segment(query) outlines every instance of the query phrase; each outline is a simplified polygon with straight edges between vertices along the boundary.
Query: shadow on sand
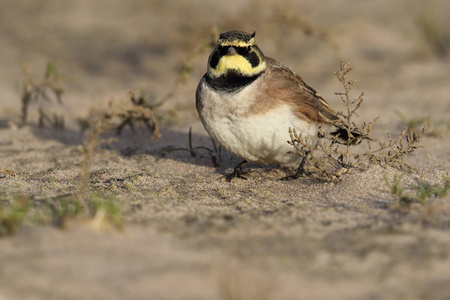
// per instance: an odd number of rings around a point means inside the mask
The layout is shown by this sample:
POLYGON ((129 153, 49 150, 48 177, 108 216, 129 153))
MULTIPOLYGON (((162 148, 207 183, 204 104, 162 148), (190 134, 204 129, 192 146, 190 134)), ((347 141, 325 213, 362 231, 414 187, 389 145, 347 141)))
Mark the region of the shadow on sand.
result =
MULTIPOLYGON (((240 159, 224 151, 221 152, 221 161, 219 160, 218 153, 214 152, 214 148, 210 138, 206 135, 192 133, 192 145, 195 150, 195 157, 189 151, 189 140, 188 133, 172 128, 161 130, 162 137, 156 141, 152 141, 149 132, 140 128, 133 130, 127 128, 119 135, 114 132, 105 133, 99 136, 102 139, 114 139, 115 141, 110 143, 101 145, 101 149, 107 149, 116 151, 121 157, 130 157, 144 155, 150 155, 155 157, 168 159, 188 164, 214 167, 218 167, 213 161, 212 156, 217 156, 217 163, 220 163, 221 169, 231 167, 239 163, 240 159), (204 148, 210 149, 211 153, 207 150, 204 148)), ((75 130, 68 128, 62 129, 40 128, 34 125, 30 131, 38 138, 42 140, 52 140, 57 141, 68 146, 74 146, 83 145, 84 139, 84 132, 75 130)), ((0 125, 2 124, 0 119, 0 125)))

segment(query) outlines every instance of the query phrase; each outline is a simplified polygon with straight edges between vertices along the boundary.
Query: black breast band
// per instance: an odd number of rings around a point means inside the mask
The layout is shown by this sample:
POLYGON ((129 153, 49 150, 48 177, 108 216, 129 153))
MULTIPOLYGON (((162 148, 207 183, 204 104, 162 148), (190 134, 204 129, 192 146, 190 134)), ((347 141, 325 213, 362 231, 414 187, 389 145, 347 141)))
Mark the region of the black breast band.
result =
POLYGON ((254 81, 260 76, 261 76, 263 72, 252 76, 245 76, 233 70, 231 70, 225 74, 218 77, 207 76, 208 74, 205 75, 206 82, 213 88, 217 90, 224 91, 233 92, 239 90, 243 88, 254 81))

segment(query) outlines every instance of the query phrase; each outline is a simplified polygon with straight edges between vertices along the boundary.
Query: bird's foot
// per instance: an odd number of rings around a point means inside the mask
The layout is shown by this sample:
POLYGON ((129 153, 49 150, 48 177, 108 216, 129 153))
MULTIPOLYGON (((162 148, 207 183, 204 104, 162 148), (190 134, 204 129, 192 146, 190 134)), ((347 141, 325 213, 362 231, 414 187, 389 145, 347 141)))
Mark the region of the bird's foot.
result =
POLYGON ((235 167, 233 172, 230 174, 226 176, 227 183, 228 182, 232 182, 230 181, 234 178, 240 178, 246 180, 248 179, 244 176, 243 175, 247 173, 242 170, 242 166, 248 162, 245 160, 240 163, 240 164, 235 167))
POLYGON ((305 160, 303 159, 298 168, 295 174, 284 177, 279 180, 286 181, 293 180, 297 179, 303 175, 307 176, 311 174, 310 172, 306 171, 304 167, 305 163, 305 160))

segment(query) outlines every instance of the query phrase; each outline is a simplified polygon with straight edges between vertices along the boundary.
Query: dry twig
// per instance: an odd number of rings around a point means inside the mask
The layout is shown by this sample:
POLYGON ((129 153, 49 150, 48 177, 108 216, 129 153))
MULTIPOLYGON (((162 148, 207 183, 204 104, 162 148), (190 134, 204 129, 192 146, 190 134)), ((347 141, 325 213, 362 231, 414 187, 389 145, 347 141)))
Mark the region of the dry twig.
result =
POLYGON ((379 141, 370 135, 373 126, 377 118, 368 123, 358 125, 352 120, 358 116, 357 112, 360 108, 363 102, 364 93, 361 93, 357 98, 352 100, 350 94, 355 82, 354 80, 348 80, 347 76, 352 69, 345 63, 341 62, 340 68, 335 74, 338 79, 344 87, 344 91, 335 94, 340 95, 347 109, 346 112, 338 112, 347 128, 347 135, 351 137, 351 132, 355 131, 361 134, 354 143, 349 142, 346 146, 339 145, 336 137, 323 134, 319 127, 317 138, 317 144, 311 145, 310 141, 304 138, 293 129, 289 129, 291 140, 287 142, 297 150, 295 153, 305 159, 307 163, 307 169, 311 172, 312 176, 325 181, 337 182, 341 180, 341 176, 351 168, 365 169, 369 164, 378 164, 384 167, 389 166, 405 171, 411 172, 416 170, 415 168, 404 161, 405 156, 421 146, 416 145, 423 137, 425 130, 425 125, 419 134, 412 130, 404 129, 400 135, 395 139, 388 133, 388 142, 379 141), (362 140, 366 141, 368 149, 362 154, 352 152, 351 144, 357 144, 362 140))
POLYGON ((110 102, 108 110, 94 113, 85 121, 88 128, 85 133, 85 139, 83 145, 83 158, 80 167, 80 182, 78 190, 79 197, 83 197, 88 189, 91 169, 94 157, 95 150, 99 145, 113 142, 116 139, 101 139, 100 136, 104 132, 115 131, 119 134, 127 124, 133 129, 136 122, 142 124, 149 130, 152 140, 156 140, 160 137, 159 126, 151 108, 145 106, 141 99, 136 100, 132 92, 129 99, 121 103, 116 103, 110 102))
POLYGON ((64 127, 64 118, 55 114, 51 117, 49 117, 44 108, 45 104, 52 101, 52 100, 60 104, 62 103, 62 99, 63 89, 61 85, 61 81, 62 77, 59 72, 55 64, 49 63, 47 64, 46 71, 42 80, 37 82, 31 78, 29 67, 24 62, 22 65, 22 71, 23 75, 21 101, 22 107, 21 112, 22 110, 21 121, 22 125, 26 125, 27 122, 29 105, 33 103, 39 103, 39 126, 43 128, 45 121, 54 127, 59 128, 64 127))

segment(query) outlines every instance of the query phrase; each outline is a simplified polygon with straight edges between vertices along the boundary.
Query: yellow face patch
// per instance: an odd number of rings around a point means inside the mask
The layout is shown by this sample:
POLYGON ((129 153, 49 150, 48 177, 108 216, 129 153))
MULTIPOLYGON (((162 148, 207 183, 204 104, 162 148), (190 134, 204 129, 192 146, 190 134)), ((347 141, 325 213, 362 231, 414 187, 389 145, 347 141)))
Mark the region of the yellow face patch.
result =
POLYGON ((253 67, 247 59, 240 55, 237 54, 233 55, 225 55, 220 58, 219 62, 215 68, 208 66, 208 70, 209 74, 215 77, 218 77, 226 73, 227 71, 234 70, 246 76, 252 76, 257 74, 263 71, 266 67, 266 64, 263 60, 257 67, 253 67))

